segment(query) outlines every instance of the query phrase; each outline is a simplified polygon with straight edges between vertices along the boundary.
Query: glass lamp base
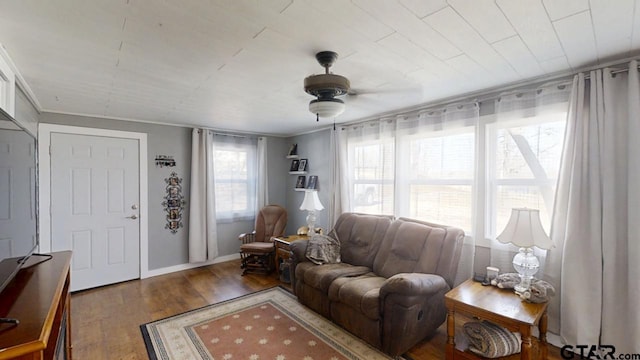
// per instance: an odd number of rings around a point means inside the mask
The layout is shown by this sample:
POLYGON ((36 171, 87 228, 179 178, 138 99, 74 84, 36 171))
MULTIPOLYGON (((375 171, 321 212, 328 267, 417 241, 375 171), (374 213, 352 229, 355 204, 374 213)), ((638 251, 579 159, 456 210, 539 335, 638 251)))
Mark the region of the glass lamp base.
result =
POLYGON ((537 258, 533 253, 532 248, 520 248, 518 254, 516 254, 513 260, 513 264, 514 268, 520 276, 521 282, 514 287, 515 292, 521 295, 528 293, 533 277, 537 272, 539 268, 539 262, 537 258))
POLYGON ((316 216, 315 211, 311 210, 308 214, 306 218, 308 229, 308 231, 307 236, 310 237, 315 234, 315 226, 316 216))

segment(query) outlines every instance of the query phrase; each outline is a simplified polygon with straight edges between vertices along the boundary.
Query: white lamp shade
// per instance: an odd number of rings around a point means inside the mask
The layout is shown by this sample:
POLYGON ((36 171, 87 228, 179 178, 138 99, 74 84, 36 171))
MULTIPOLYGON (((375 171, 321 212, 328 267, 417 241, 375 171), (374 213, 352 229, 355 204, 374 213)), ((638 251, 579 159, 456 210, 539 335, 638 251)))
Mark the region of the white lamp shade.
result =
POLYGON ((497 238, 501 243, 511 243, 520 247, 527 248, 535 246, 542 249, 549 249, 554 246, 553 241, 548 237, 543 228, 540 219, 539 210, 535 209, 521 208, 513 208, 508 223, 503 231, 497 238))
POLYGON ((331 98, 333 99, 321 99, 312 100, 309 104, 309 111, 314 114, 316 114, 320 117, 325 118, 330 117, 334 117, 341 114, 345 111, 345 106, 344 102, 339 99, 331 98))
POLYGON ((319 210, 323 210, 324 208, 322 204, 319 199, 317 191, 305 191, 305 196, 303 201, 300 207, 300 210, 314 211, 319 210))

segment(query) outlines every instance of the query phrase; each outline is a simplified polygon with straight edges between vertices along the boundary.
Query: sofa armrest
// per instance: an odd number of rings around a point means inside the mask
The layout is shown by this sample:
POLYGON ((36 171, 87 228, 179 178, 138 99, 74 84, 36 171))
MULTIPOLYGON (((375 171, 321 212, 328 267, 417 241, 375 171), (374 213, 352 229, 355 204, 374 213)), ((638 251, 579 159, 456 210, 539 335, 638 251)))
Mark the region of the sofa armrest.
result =
POLYGON ((444 290, 448 291, 449 287, 444 278, 438 275, 419 273, 400 273, 388 278, 383 284, 380 290, 381 294, 381 298, 383 298, 390 294, 395 294, 411 296, 419 295, 422 296, 436 294, 444 290))
POLYGON ((306 257, 306 251, 309 241, 310 240, 297 240, 290 244, 291 253, 290 262, 290 278, 292 287, 294 294, 296 291, 296 284, 295 271, 297 264, 302 262, 309 261, 306 257))
POLYGON ((432 335, 446 319, 446 308, 444 302, 444 296, 450 289, 445 279, 439 275, 418 273, 401 273, 388 278, 383 284, 380 290, 380 308, 383 321, 382 332, 382 348, 386 353, 395 355, 403 353, 418 342, 432 335), (397 334, 404 334, 402 338, 398 338, 397 334))

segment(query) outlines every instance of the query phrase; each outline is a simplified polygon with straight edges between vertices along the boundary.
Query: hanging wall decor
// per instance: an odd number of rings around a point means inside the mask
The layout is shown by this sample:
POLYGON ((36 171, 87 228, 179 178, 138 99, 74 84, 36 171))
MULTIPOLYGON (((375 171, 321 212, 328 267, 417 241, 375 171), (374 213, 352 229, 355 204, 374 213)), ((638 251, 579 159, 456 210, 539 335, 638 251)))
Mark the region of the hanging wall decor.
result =
POLYGON ((179 228, 183 227, 182 218, 182 214, 186 202, 183 195, 181 186, 182 178, 179 178, 175 172, 172 172, 169 178, 165 178, 166 186, 166 194, 162 203, 167 214, 166 216, 167 224, 165 225, 165 229, 169 229, 173 234, 177 233, 179 228))
POLYGON ((176 166, 176 163, 173 157, 174 156, 164 155, 156 155, 155 162, 156 166, 162 167, 161 168, 165 166, 169 167, 173 167, 176 166))

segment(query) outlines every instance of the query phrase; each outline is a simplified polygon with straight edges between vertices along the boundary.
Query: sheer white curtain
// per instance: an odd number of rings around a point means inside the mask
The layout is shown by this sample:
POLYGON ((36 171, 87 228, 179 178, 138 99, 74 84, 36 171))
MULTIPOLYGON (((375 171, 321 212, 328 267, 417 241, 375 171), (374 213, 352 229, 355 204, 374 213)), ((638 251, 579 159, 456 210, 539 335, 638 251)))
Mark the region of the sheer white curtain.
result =
POLYGON ((482 228, 478 226, 483 212, 478 210, 478 163, 480 156, 478 149, 479 145, 479 104, 475 102, 455 104, 426 110, 414 116, 399 117, 397 121, 396 132, 397 163, 396 178, 397 195, 396 214, 402 216, 459 227, 465 230, 465 237, 455 281, 456 285, 473 276, 476 238, 482 228))
POLYGON ((341 137, 342 131, 336 129, 334 124, 334 128, 331 134, 330 162, 331 168, 330 172, 332 189, 334 190, 330 199, 330 204, 328 208, 329 212, 329 227, 332 228, 338 218, 343 211, 342 202, 343 187, 345 183, 342 179, 343 175, 347 174, 346 170, 346 137, 341 137), (345 160, 340 160, 344 157, 345 160), (345 166, 344 170, 342 166, 345 166))
POLYGON ((256 217, 258 211, 265 206, 269 204, 268 189, 268 178, 267 155, 267 137, 259 137, 257 145, 257 183, 256 196, 257 200, 256 217))
POLYGON ((632 60, 629 72, 616 73, 610 69, 591 71, 587 80, 584 73, 576 75, 571 98, 567 132, 554 213, 551 235, 559 249, 550 251, 549 269, 554 277, 561 279, 560 294, 552 301, 551 311, 560 311, 560 335, 569 345, 592 344, 614 345, 617 353, 640 353, 640 313, 637 306, 640 295, 640 220, 640 158, 635 147, 640 136, 640 98, 637 62, 632 60))
MULTIPOLYGON (((495 101, 495 117, 488 121, 486 128, 487 149, 486 172, 487 176, 486 193, 487 211, 486 234, 490 240, 491 258, 491 265, 499 268, 501 273, 514 272, 512 260, 518 249, 515 245, 498 243, 496 236, 500 234, 508 222, 512 208, 531 208, 540 210, 540 217, 545 230, 549 234, 556 185, 560 164, 568 103, 571 88, 567 82, 560 84, 549 84, 533 89, 501 94, 495 101)), ((537 277, 542 279, 545 266, 546 250, 533 249, 541 264, 537 277)))
POLYGON ((213 132, 203 129, 192 129, 192 149, 190 195, 189 232, 189 262, 193 263, 211 260, 218 256, 217 224, 216 220, 215 199, 213 136, 213 132))
POLYGON ((394 215, 395 144, 395 123, 394 119, 389 118, 340 128, 337 140, 339 167, 340 199, 336 201, 336 207, 342 212, 355 212, 394 215))

